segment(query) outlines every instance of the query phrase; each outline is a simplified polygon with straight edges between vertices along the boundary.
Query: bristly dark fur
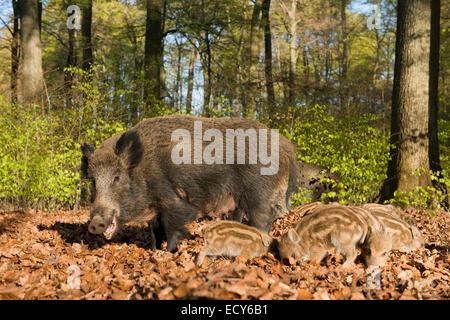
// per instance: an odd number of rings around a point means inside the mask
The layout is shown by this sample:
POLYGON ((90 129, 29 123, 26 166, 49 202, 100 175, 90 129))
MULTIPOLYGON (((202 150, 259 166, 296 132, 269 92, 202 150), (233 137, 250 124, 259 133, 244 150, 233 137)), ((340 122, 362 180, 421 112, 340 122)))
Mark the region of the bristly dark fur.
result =
POLYGON ((126 162, 129 168, 133 168, 141 161, 143 153, 143 147, 141 141, 137 132, 133 130, 124 132, 119 139, 116 144, 115 150, 115 154, 119 156, 123 155, 126 149, 128 149, 127 151, 126 162))
POLYGON ((87 174, 89 160, 94 152, 94 148, 86 143, 82 145, 81 149, 83 154, 82 158, 81 167, 81 175, 83 178, 87 178, 88 176, 88 172, 87 174))
POLYGON ((225 134, 227 129, 269 129, 264 125, 252 119, 232 119, 228 118, 212 119, 181 115, 146 119, 124 133, 112 137, 104 141, 89 160, 97 165, 89 167, 98 180, 96 185, 101 187, 102 197, 96 197, 90 213, 105 225, 109 225, 114 212, 120 212, 120 224, 133 220, 146 210, 154 211, 161 227, 151 226, 155 232, 164 232, 167 243, 167 250, 174 251, 181 239, 189 235, 185 225, 194 220, 199 215, 212 215, 234 211, 233 218, 240 221, 245 212, 249 225, 264 231, 269 231, 280 210, 273 210, 274 205, 283 205, 289 201, 298 174, 295 153, 295 146, 286 138, 280 135, 279 156, 279 171, 273 175, 261 175, 260 169, 263 165, 259 163, 255 165, 200 164, 194 165, 187 164, 175 165, 171 160, 171 151, 175 143, 170 140, 174 130, 182 128, 188 130, 192 136, 195 121, 202 121, 203 130, 214 128, 225 134), (277 194, 281 194, 281 200, 277 202, 277 194))

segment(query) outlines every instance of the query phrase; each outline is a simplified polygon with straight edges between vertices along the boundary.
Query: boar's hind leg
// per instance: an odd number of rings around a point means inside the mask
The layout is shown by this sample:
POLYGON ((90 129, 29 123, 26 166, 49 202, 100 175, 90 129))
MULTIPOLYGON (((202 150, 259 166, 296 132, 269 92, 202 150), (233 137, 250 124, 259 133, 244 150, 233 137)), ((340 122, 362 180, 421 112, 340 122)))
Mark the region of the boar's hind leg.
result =
POLYGON ((193 221, 196 217, 198 209, 187 202, 181 199, 177 199, 169 203, 166 207, 161 209, 161 221, 166 235, 167 241, 167 250, 171 252, 175 252, 178 244, 180 240, 190 235, 185 226, 188 223, 193 221))

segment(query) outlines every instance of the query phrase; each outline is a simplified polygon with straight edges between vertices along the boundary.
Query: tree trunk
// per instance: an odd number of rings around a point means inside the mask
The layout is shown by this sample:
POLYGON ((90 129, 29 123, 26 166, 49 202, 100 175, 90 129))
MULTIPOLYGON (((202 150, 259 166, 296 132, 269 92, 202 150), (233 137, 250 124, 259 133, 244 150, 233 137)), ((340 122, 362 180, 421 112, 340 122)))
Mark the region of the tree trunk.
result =
POLYGON ((244 77, 243 75, 244 71, 244 67, 242 61, 246 61, 244 54, 244 38, 245 32, 244 28, 241 28, 238 43, 237 58, 236 73, 237 71, 236 80, 236 84, 234 92, 235 100, 233 108, 233 117, 240 117, 245 104, 246 104, 244 85, 244 77))
POLYGON ((72 95, 71 91, 72 91, 73 76, 72 71, 73 73, 72 67, 76 66, 74 47, 75 36, 74 35, 74 30, 68 29, 69 40, 68 41, 68 49, 67 62, 66 67, 70 70, 66 70, 64 74, 65 89, 66 97, 66 107, 70 109, 71 107, 72 109, 72 95))
POLYGON ((287 107, 291 107, 296 105, 296 79, 297 53, 296 43, 297 33, 297 0, 291 0, 291 7, 289 13, 289 28, 288 32, 289 38, 289 80, 288 84, 289 88, 288 103, 287 107))
POLYGON ((19 38, 19 17, 20 13, 19 8, 19 0, 12 0, 13 14, 13 27, 12 31, 11 54, 11 103, 17 102, 18 96, 17 88, 18 80, 19 56, 20 49, 19 44, 20 39, 19 38))
POLYGON ((269 118, 273 116, 275 112, 275 93, 273 81, 272 60, 272 42, 271 35, 270 14, 269 16, 270 10, 271 0, 263 0, 262 7, 262 22, 264 29, 264 45, 265 57, 264 61, 265 73, 265 82, 267 94, 267 105, 269 114, 269 118))
MULTIPOLYGON (((440 33, 440 0, 431 0, 431 29, 430 52, 430 60, 429 99, 429 157, 430 169, 434 172, 439 172, 438 177, 442 179, 442 168, 440 164, 440 156, 438 136, 438 119, 439 103, 438 94, 439 72, 439 63, 440 33)), ((434 186, 442 191, 444 195, 449 195, 445 184, 441 184, 437 181, 433 181, 434 186)), ((448 199, 445 199, 443 205, 448 209, 448 199)))
MULTIPOLYGON (((65 71, 64 75, 65 89, 66 108, 71 109, 72 107, 72 94, 73 76, 73 72, 72 68, 76 66, 77 64, 75 50, 75 29, 68 28, 68 49, 66 66, 69 70, 65 71)), ((72 1, 69 1, 68 5, 72 5, 72 1)), ((70 14, 67 15, 70 16, 70 14)))
POLYGON ((393 197, 395 191, 410 192, 417 186, 426 187, 431 184, 430 178, 426 173, 419 176, 409 174, 419 168, 429 170, 428 141, 429 66, 430 58, 430 0, 399 0, 397 10, 397 24, 396 51, 392 105, 391 130, 391 144, 395 146, 391 151, 391 159, 388 166, 387 177, 382 187, 381 194, 381 201, 387 200, 393 197))
POLYGON ((82 69, 85 71, 90 71, 93 62, 92 39, 91 33, 92 21, 92 0, 84 0, 82 10, 82 14, 81 29, 83 48, 82 50, 83 54, 82 59, 82 69))
POLYGON ((211 53, 209 33, 207 30, 205 33, 205 40, 204 38, 206 49, 204 53, 202 61, 203 67, 204 90, 203 112, 203 116, 208 117, 210 116, 210 108, 211 86, 211 53))
POLYGON ((177 63, 176 82, 175 89, 174 96, 175 94, 174 101, 174 108, 177 112, 179 111, 182 104, 182 90, 181 71, 182 67, 181 66, 181 62, 183 53, 183 49, 182 44, 181 44, 176 41, 177 43, 177 63))
POLYGON ((341 110, 344 110, 345 107, 348 107, 347 76, 348 66, 348 49, 347 28, 346 9, 348 0, 341 0, 341 9, 340 7, 341 15, 341 29, 342 45, 341 68, 340 87, 341 95, 340 99, 341 105, 341 110))
POLYGON ((253 118, 255 113, 256 107, 256 93, 258 74, 257 76, 258 62, 259 46, 260 42, 259 31, 261 8, 261 4, 262 0, 256 0, 254 6, 252 15, 250 23, 250 33, 248 42, 247 53, 247 70, 246 75, 247 93, 246 103, 243 110, 244 116, 247 117, 253 118))
POLYGON ((144 98, 144 102, 147 109, 150 107, 150 114, 155 115, 151 108, 154 104, 162 99, 162 90, 163 92, 162 77, 163 37, 163 16, 162 12, 163 8, 163 0, 147 0, 146 3, 147 13, 146 22, 145 45, 144 63, 145 75, 144 98))
POLYGON ((42 53, 40 37, 39 17, 38 0, 22 0, 20 9, 21 21, 21 35, 22 61, 22 80, 23 100, 25 105, 34 104, 43 105, 43 80, 42 57, 42 53))
POLYGON ((186 110, 187 114, 191 114, 192 110, 192 99, 194 84, 194 80, 195 64, 197 57, 197 50, 195 46, 196 45, 193 45, 191 50, 191 54, 189 62, 188 80, 188 84, 186 102, 186 110))
POLYGON ((305 46, 303 49, 302 57, 303 61, 303 70, 304 70, 303 74, 302 85, 303 89, 303 93, 305 97, 305 104, 309 106, 309 97, 310 93, 309 78, 310 69, 309 65, 308 54, 305 46))

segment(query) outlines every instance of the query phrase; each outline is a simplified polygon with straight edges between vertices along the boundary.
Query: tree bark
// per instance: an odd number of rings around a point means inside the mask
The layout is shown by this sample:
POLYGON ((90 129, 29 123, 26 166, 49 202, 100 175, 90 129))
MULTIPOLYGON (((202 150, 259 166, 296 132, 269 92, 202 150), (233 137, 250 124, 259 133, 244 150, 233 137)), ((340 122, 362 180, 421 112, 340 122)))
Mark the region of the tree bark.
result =
POLYGON ((21 21, 21 37, 22 59, 22 80, 23 100, 25 105, 36 104, 43 105, 43 80, 42 57, 42 53, 40 35, 38 0, 22 0, 20 9, 21 21))
POLYGON ((181 70, 182 68, 181 63, 183 52, 183 45, 179 43, 176 40, 177 48, 177 63, 176 82, 175 89, 174 96, 175 94, 174 101, 174 110, 179 111, 182 104, 182 87, 181 74, 181 70))
POLYGON ((288 12, 289 20, 288 34, 289 38, 289 75, 288 86, 289 88, 287 106, 285 107, 291 107, 296 105, 296 98, 297 100, 296 91, 296 73, 297 59, 298 57, 296 44, 297 32, 297 23, 298 25, 297 16, 297 0, 291 0, 291 7, 288 12))
POLYGON ((270 118, 275 112, 275 93, 273 81, 272 60, 272 42, 271 35, 270 14, 270 10, 271 0, 263 0, 262 7, 262 24, 264 28, 264 47, 265 57, 264 61, 265 75, 265 81, 267 96, 267 105, 270 118))
POLYGON ((92 39, 91 31, 92 25, 92 0, 84 0, 82 8, 82 13, 81 30, 83 47, 82 52, 83 52, 82 61, 82 69, 85 71, 90 71, 93 62, 92 39))
POLYGON ((18 83, 19 54, 20 50, 19 41, 20 41, 19 34, 20 30, 19 29, 19 17, 20 13, 19 8, 19 0, 12 0, 13 14, 13 27, 12 31, 11 54, 11 103, 16 103, 18 99, 18 91, 17 87, 18 83))
POLYGON ((203 54, 202 62, 203 68, 204 91, 203 112, 202 111, 203 116, 208 117, 210 116, 210 108, 211 86, 211 52, 209 32, 206 30, 204 40, 206 48, 203 54))
POLYGON ((163 9, 164 5, 162 0, 147 0, 146 3, 147 14, 146 21, 145 46, 144 63, 145 76, 144 97, 144 102, 147 109, 150 108, 151 115, 155 115, 153 111, 151 111, 153 105, 162 99, 163 86, 162 79, 163 35, 163 9))
POLYGON ((430 2, 426 0, 399 0, 397 10, 397 24, 396 51, 392 105, 391 130, 391 143, 395 148, 391 149, 391 159, 388 165, 387 178, 384 182, 380 194, 380 201, 388 200, 393 197, 395 191, 410 192, 417 186, 426 187, 431 184, 430 178, 426 173, 419 176, 409 174, 419 168, 429 170, 428 139, 429 68, 430 56, 430 2))
MULTIPOLYGON (((75 29, 68 28, 68 49, 66 67, 70 70, 66 70, 64 74, 65 90, 66 108, 71 109, 72 107, 72 94, 73 76, 73 72, 72 68, 76 66, 77 64, 75 50, 75 29)), ((68 5, 72 5, 72 1, 69 1, 68 5)))
MULTIPOLYGON (((439 62, 440 56, 439 52, 440 46, 440 0, 431 0, 431 29, 430 52, 430 58, 429 63, 430 65, 429 94, 429 160, 430 168, 433 172, 438 173, 438 177, 442 179, 442 168, 440 162, 440 156, 438 136, 438 127, 439 105, 438 91, 439 77, 439 62)), ((444 195, 449 195, 445 184, 442 184, 437 181, 433 181, 434 186, 442 191, 444 195)), ((448 199, 446 198, 443 203, 444 207, 448 208, 448 199)))
POLYGON ((237 73, 236 78, 236 84, 234 92, 235 100, 233 108, 233 117, 240 117, 243 109, 246 103, 245 95, 244 76, 244 70, 243 61, 246 61, 244 51, 244 38, 245 32, 244 28, 241 28, 239 35, 237 54, 237 62, 236 69, 237 73))
POLYGON ((191 114, 192 110, 192 99, 194 84, 194 80, 195 64, 197 57, 197 50, 195 46, 196 45, 192 45, 191 54, 189 62, 188 79, 188 84, 186 102, 186 110, 187 114, 191 114))
POLYGON ((256 0, 254 6, 250 23, 250 31, 247 50, 247 62, 246 79, 247 95, 246 102, 243 109, 243 113, 245 117, 253 118, 255 113, 256 107, 256 92, 258 75, 257 75, 260 38, 259 36, 260 30, 259 30, 261 10, 261 4, 262 0, 256 0))
POLYGON ((347 83, 348 61, 348 53, 347 24, 346 9, 348 0, 341 0, 341 5, 340 9, 341 13, 341 34, 342 40, 341 38, 342 45, 341 68, 340 86, 341 96, 341 110, 344 110, 345 107, 349 107, 347 105, 348 100, 347 83))

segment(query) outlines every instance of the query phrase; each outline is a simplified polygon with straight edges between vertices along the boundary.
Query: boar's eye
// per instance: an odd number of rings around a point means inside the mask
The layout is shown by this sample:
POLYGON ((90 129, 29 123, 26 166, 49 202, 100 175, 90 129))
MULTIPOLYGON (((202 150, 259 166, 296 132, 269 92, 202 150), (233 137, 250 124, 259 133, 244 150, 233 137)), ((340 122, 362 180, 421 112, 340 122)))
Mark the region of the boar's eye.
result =
POLYGON ((118 174, 116 177, 115 175, 113 182, 114 184, 119 182, 120 181, 120 177, 118 174))

